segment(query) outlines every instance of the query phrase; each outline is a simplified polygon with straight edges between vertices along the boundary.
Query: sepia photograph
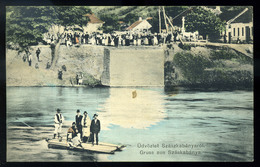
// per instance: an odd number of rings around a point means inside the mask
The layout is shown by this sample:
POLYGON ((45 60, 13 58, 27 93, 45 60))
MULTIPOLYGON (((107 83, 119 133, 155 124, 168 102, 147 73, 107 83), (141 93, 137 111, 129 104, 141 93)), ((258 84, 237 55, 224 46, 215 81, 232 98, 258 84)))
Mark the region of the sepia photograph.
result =
POLYGON ((253 6, 60 6, 18 6, 6 6, 5 38, 6 94, 6 162, 254 162, 254 43, 253 6))

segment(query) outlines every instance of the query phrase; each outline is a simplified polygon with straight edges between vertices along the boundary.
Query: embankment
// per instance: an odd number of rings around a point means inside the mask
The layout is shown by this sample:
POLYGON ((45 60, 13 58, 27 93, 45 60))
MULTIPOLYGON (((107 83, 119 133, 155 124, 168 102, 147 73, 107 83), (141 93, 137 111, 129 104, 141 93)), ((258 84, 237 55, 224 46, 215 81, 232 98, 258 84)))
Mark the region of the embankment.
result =
POLYGON ((183 50, 175 45, 173 50, 168 50, 165 55, 166 59, 165 66, 165 85, 169 87, 179 85, 177 86, 194 87, 202 87, 225 88, 253 88, 253 59, 226 47, 221 47, 212 49, 205 47, 187 47, 183 50))
POLYGON ((236 87, 253 88, 253 60, 228 48, 219 48, 195 47, 181 48, 174 44, 171 49, 164 47, 122 47, 116 48, 100 46, 86 45, 68 47, 61 45, 58 51, 59 56, 55 68, 51 69, 46 69, 47 62, 51 60, 51 47, 44 45, 32 46, 30 50, 32 54, 32 66, 28 66, 28 62, 23 62, 22 57, 24 53, 18 54, 17 50, 6 50, 6 80, 7 86, 75 86, 76 82, 76 74, 80 72, 83 73, 83 86, 95 86, 99 85, 112 86, 160 86, 173 87, 177 86, 196 87, 224 87, 222 88, 236 87), (63 80, 58 79, 58 69, 62 69, 63 64, 66 66, 66 71, 63 70, 63 80), (37 61, 35 52, 38 47, 41 49, 40 62, 37 61), (37 62, 39 66, 38 70, 34 67, 37 62))
POLYGON ((47 62, 51 62, 51 50, 50 46, 45 45, 33 46, 29 49, 32 54, 32 66, 29 66, 27 61, 23 62, 22 58, 25 53, 18 54, 18 52, 13 50, 6 50, 6 80, 7 86, 75 86, 76 82, 76 74, 80 72, 83 73, 84 78, 83 83, 85 85, 93 86, 101 84, 100 80, 103 70, 104 51, 104 47, 100 46, 91 46, 83 45, 79 47, 67 47, 63 45, 59 48, 58 52, 59 56, 56 66, 52 69, 46 69, 47 62), (62 67, 64 64, 66 66, 66 70, 67 71, 63 70, 62 80, 58 79, 58 70, 63 68, 62 67), (36 53, 35 52, 37 48, 41 48, 40 62, 37 61, 36 53), (38 63, 39 67, 37 70, 35 67, 36 63, 38 63))

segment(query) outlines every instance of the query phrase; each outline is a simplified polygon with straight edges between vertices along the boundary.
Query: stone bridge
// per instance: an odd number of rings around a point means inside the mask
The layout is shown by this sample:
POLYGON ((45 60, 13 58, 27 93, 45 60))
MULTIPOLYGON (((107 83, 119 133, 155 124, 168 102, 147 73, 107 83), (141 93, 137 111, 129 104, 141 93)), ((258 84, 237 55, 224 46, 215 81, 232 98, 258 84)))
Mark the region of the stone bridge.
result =
POLYGON ((108 48, 110 49, 105 48, 104 55, 104 67, 103 65, 104 70, 101 79, 102 86, 103 85, 114 87, 135 86, 164 86, 164 52, 162 48, 158 47, 132 47, 130 48, 108 48))

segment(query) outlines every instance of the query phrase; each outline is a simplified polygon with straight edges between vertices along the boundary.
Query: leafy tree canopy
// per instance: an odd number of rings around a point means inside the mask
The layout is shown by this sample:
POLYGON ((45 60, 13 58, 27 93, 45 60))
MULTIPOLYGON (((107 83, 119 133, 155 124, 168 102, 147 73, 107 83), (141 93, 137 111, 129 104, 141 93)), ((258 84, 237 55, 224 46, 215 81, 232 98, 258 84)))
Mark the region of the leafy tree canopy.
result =
POLYGON ((123 21, 128 24, 131 25, 132 24, 139 19, 139 17, 137 13, 129 13, 124 17, 123 21))
POLYGON ((207 11, 199 7, 195 8, 191 11, 191 12, 187 14, 185 21, 185 25, 186 31, 191 32, 199 31, 200 34, 204 36, 204 39, 208 34, 209 38, 213 38, 218 37, 221 31, 225 29, 224 24, 224 23, 220 18, 209 11, 207 11))
POLYGON ((117 15, 115 14, 108 15, 106 14, 102 14, 101 16, 100 14, 100 19, 105 22, 102 27, 103 31, 106 33, 107 33, 111 32, 115 30, 119 30, 120 25, 119 24, 119 20, 117 15))
POLYGON ((7 7, 6 22, 6 37, 7 43, 11 43, 10 42, 18 44, 21 48, 25 48, 29 45, 36 44, 42 41, 42 37, 43 33, 47 32, 51 25, 56 24, 65 26, 72 25, 76 24, 81 25, 87 24, 87 18, 82 16, 90 11, 88 7, 78 6, 72 6, 74 7, 68 6, 11 6, 7 7))

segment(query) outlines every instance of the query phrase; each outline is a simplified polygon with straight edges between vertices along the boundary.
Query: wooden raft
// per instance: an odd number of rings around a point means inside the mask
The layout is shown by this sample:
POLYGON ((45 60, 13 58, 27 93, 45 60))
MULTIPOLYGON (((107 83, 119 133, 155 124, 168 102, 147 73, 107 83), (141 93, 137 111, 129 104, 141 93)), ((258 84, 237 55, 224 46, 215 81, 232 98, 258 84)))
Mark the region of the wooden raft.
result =
POLYGON ((70 147, 67 142, 66 140, 62 140, 61 142, 57 139, 46 139, 49 148, 69 149, 80 151, 88 151, 101 153, 114 154, 115 151, 120 151, 126 146, 122 145, 118 145, 107 143, 99 142, 99 145, 93 145, 90 143, 81 143, 82 147, 79 146, 75 147, 70 147))

